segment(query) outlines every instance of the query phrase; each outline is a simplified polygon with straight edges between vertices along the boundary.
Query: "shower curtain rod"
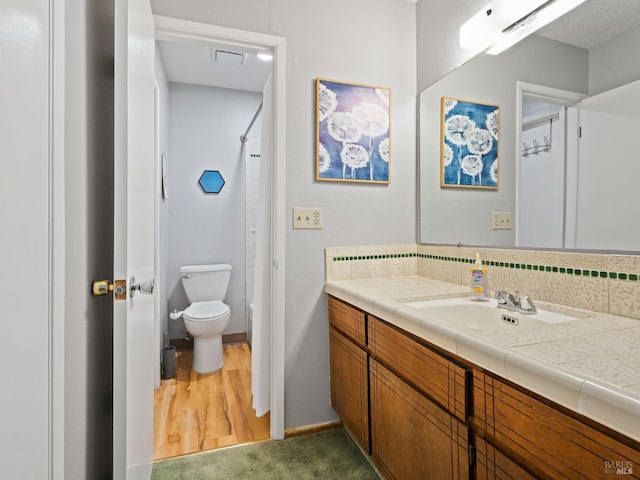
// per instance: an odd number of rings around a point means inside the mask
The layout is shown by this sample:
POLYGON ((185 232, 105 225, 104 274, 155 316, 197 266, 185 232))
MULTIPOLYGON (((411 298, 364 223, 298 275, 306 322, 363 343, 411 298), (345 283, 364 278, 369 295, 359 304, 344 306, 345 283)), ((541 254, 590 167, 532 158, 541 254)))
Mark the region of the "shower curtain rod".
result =
POLYGON ((256 112, 251 121, 244 134, 240 136, 240 141, 244 144, 247 140, 247 136, 251 129, 257 117, 261 111, 263 106, 262 100, 256 112))

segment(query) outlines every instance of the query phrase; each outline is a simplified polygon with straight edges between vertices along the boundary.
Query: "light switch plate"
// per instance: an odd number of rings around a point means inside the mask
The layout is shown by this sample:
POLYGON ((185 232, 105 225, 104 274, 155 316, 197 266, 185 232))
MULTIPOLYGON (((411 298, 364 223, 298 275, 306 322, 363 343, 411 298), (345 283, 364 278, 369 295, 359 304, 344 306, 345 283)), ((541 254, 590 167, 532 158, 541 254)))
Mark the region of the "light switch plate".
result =
POLYGON ((511 212, 500 212, 492 211, 492 229, 497 230, 511 230, 512 227, 511 222, 511 212))
POLYGON ((322 229, 323 225, 323 221, 322 208, 316 207, 293 207, 293 229, 322 229))

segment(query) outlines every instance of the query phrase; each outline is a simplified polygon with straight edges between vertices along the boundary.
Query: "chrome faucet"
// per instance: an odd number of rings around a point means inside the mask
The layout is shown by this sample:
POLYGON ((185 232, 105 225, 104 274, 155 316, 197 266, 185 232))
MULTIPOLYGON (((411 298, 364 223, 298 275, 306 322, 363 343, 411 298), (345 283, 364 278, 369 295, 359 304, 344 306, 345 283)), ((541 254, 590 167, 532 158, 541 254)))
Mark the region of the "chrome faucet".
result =
POLYGON ((530 296, 520 296, 518 292, 513 295, 505 291, 496 291, 495 296, 498 303, 498 308, 503 308, 509 310, 527 314, 536 313, 537 310, 530 296))

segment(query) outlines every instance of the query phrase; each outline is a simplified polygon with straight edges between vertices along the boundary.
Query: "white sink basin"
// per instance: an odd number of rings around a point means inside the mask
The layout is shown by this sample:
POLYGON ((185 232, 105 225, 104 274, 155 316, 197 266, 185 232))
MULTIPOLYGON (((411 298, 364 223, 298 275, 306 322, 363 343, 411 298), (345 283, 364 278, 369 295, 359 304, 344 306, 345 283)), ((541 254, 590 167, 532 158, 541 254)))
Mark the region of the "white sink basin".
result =
POLYGON ((430 300, 422 300, 405 302, 404 304, 417 309, 439 319, 455 324, 469 327, 480 330, 499 330, 553 324, 577 319, 574 317, 538 309, 535 314, 526 314, 498 308, 495 298, 485 302, 472 301, 468 297, 456 298, 430 300))

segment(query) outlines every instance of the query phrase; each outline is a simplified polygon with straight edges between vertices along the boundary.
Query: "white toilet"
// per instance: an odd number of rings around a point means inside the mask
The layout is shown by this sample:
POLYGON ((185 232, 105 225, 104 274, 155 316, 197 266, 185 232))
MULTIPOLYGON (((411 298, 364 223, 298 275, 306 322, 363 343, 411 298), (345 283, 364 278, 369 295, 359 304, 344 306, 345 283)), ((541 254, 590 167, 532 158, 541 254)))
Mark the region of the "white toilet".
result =
POLYGON ((200 265, 184 266, 180 268, 181 277, 184 288, 191 305, 182 312, 175 311, 170 314, 171 319, 183 318, 188 332, 193 336, 194 344, 193 363, 192 367, 196 372, 204 374, 219 370, 224 362, 222 346, 222 333, 229 323, 230 313, 229 306, 223 303, 226 297, 231 273, 231 265, 225 264, 213 264, 211 265, 200 265))

